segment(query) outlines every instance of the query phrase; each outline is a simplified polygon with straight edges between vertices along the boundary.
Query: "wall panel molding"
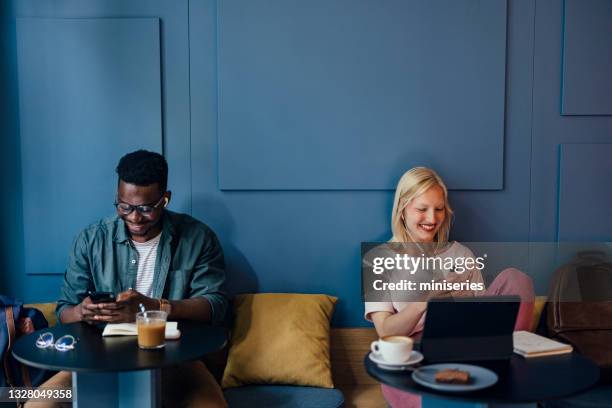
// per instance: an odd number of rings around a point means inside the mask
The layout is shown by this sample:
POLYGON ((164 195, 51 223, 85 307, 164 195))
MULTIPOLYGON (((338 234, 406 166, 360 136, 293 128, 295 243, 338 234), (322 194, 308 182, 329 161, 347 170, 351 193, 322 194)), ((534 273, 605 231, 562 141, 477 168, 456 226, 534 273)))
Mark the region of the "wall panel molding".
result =
POLYGON ((162 116, 159 18, 87 19, 37 18, 19 18, 17 22, 17 51, 19 86, 22 178, 23 182, 24 262, 26 273, 63 273, 71 243, 76 233, 92 222, 114 212, 112 204, 116 191, 116 177, 114 169, 119 158, 127 152, 141 148, 162 152, 162 116))
POLYGON ((559 241, 612 241, 612 217, 610 213, 610 197, 612 197, 612 186, 609 179, 612 174, 612 143, 590 143, 586 144, 560 144, 558 216, 557 236, 559 241))
POLYGON ((561 108, 563 115, 612 115, 612 48, 612 2, 608 0, 565 0, 564 5, 562 98, 561 108))
POLYGON ((219 188, 225 190, 392 190, 400 174, 411 166, 424 165, 437 168, 452 189, 498 190, 503 188, 506 43, 507 4, 505 0, 483 2, 443 0, 429 2, 400 0, 381 2, 345 0, 336 1, 316 0, 300 7, 280 0, 261 3, 244 0, 229 0, 218 3, 219 128, 219 188))

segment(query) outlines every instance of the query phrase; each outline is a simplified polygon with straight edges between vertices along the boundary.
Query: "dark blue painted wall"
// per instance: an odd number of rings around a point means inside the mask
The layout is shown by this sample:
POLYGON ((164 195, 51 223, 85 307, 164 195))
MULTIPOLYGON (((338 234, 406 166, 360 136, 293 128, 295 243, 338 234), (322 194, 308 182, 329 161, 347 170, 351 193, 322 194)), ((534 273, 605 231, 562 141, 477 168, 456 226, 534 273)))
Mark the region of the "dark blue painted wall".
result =
MULTIPOLYGON (((588 203, 612 201, 612 189, 604 183, 610 170, 606 144, 612 143, 612 116, 591 116, 600 98, 565 93, 572 116, 561 114, 562 86, 574 89, 608 63, 606 59, 572 60, 564 50, 563 38, 599 38, 610 46, 612 39, 598 37, 606 30, 566 17, 578 8, 581 16, 596 12, 569 0, 516 0, 481 3, 472 1, 350 2, 335 8, 328 1, 252 3, 247 14, 244 1, 136 1, 20 1, 2 2, 1 70, 2 182, 2 232, 1 259, 3 291, 30 301, 55 299, 69 242, 48 229, 70 219, 64 236, 102 215, 112 198, 104 187, 110 181, 101 175, 89 185, 76 174, 70 183, 50 177, 75 162, 69 146, 46 127, 32 133, 27 123, 40 119, 34 108, 45 108, 39 97, 24 105, 25 89, 40 89, 31 79, 69 85, 71 78, 49 78, 42 68, 19 66, 19 60, 35 55, 16 34, 15 17, 37 27, 35 18, 114 19, 159 18, 160 102, 161 134, 161 147, 171 166, 172 209, 190 212, 217 230, 225 249, 231 287, 237 291, 325 292, 340 297, 334 324, 351 326, 364 324, 360 297, 359 242, 388 239, 392 191, 388 189, 404 170, 420 163, 435 166, 454 188, 450 196, 456 215, 452 238, 464 241, 513 241, 571 239, 612 239, 612 213, 597 206, 599 219, 583 229, 578 208, 596 208, 588 203), (454 31, 465 55, 470 49, 470 35, 481 40, 458 64, 429 65, 453 54, 447 36, 454 31), (469 78, 460 86, 453 86, 452 76, 472 64, 483 68, 481 85, 469 78), (96 205, 73 211, 61 205, 79 187, 96 205), (43 204, 35 223, 32 216, 52 187, 56 188, 50 212, 43 204), (420 97, 418 84, 428 84, 437 97, 420 97), (414 23, 439 22, 411 31, 406 28, 407 15, 414 23), (36 139, 54 149, 51 157, 35 149, 36 139), (52 173, 34 179, 30 171, 46 168, 52 173), (576 189, 577 181, 588 187, 594 174, 599 186, 576 189), (571 74, 562 81, 562 66, 572 66, 571 74), (486 25, 499 19, 506 29, 486 25), (410 32, 424 37, 401 41, 410 32), (420 59, 414 45, 422 52, 431 51, 420 59), (579 151, 564 145, 583 144, 579 151)), ((81 146, 110 146, 91 164, 93 171, 112 173, 114 133, 102 141, 104 129, 112 133, 114 124, 99 120, 94 133, 81 126, 81 146)), ((108 87, 121 110, 123 83, 111 79, 108 87)), ((129 146, 149 139, 135 130, 133 136, 121 136, 129 146)), ((56 63, 79 63, 79 51, 56 63)), ((127 69, 124 59, 105 66, 127 69)), ((78 106, 88 114, 96 114, 94 106, 78 106)), ((611 86, 612 76, 604 76, 602 86, 611 86)), ((65 95, 66 86, 58 86, 57 95, 65 95)), ((72 123, 63 115, 56 123, 72 123)), ((129 92, 135 98, 142 96, 137 90, 129 92)))
POLYGON ((39 18, 19 18, 17 22, 17 73, 19 80, 19 99, 24 240, 25 262, 25 270, 31 273, 50 273, 61 269, 65 263, 65 256, 54 243, 64 244, 71 241, 75 232, 97 215, 106 213, 116 190, 114 165, 122 153, 140 148, 162 152, 162 127, 159 20, 154 18, 57 19, 39 18), (69 217, 49 217, 48 214, 65 214, 69 217))
POLYGON ((406 163, 425 163, 443 173, 450 189, 491 190, 503 188, 504 95, 506 52, 506 0, 479 2, 460 0, 415 1, 391 0, 376 6, 369 0, 311 1, 305 8, 285 1, 257 2, 231 0, 218 3, 218 127, 219 187, 224 190, 382 190, 394 188, 398 173, 404 172, 406 163))
MULTIPOLYGON (((600 150, 599 143, 612 144, 612 115, 594 115, 601 112, 592 110, 594 101, 601 100, 598 95, 593 94, 585 101, 585 94, 575 95, 576 100, 569 100, 570 95, 566 95, 566 106, 580 107, 580 115, 562 115, 562 89, 576 85, 563 81, 563 66, 574 65, 572 78, 590 82, 603 67, 607 66, 612 45, 612 37, 604 35, 599 24, 588 24, 588 20, 601 21, 601 13, 606 13, 602 18, 612 19, 612 8, 602 9, 602 1, 584 2, 578 0, 554 1, 536 1, 534 59, 533 116, 531 154, 531 185, 530 238, 536 240, 608 239, 612 241, 612 231, 599 229, 611 225, 612 211, 594 212, 598 202, 612 202, 612 188, 610 184, 598 189, 589 176, 585 178, 585 173, 591 173, 597 179, 601 173, 610 181, 610 167, 606 162, 596 160, 600 155, 595 155, 579 164, 586 169, 580 174, 567 173, 563 167, 571 162, 559 160, 561 144, 589 144, 593 152, 600 150), (591 38, 596 44, 582 43, 583 48, 603 47, 608 51, 597 59, 568 61, 563 40, 579 33, 585 38, 591 38), (577 183, 593 186, 588 195, 560 194, 559 185, 570 185, 577 183), (558 212, 560 208, 581 208, 580 212, 558 212), (580 11, 577 16, 568 15, 573 10, 580 11), (571 180, 560 180, 564 172, 571 180), (586 221, 580 229, 578 219, 586 221), (560 220, 560 215, 575 220, 560 220), (599 221, 587 221, 593 217, 599 217, 599 221), (559 198, 564 198, 567 202, 559 203, 559 198), (573 225, 573 228, 559 228, 563 226, 573 225), (584 22, 575 17, 588 18, 584 22), (598 227, 593 229, 595 223, 598 227)), ((599 86, 604 89, 612 87, 612 75, 608 72, 601 80, 599 86)))

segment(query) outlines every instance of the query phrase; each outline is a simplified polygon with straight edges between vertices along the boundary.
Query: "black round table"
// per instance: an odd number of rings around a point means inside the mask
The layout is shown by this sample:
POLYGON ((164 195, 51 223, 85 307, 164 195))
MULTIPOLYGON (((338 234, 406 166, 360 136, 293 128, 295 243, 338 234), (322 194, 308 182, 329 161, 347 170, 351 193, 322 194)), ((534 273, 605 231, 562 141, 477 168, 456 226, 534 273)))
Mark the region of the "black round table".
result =
POLYGON ((181 332, 181 338, 176 340, 167 340, 165 348, 157 350, 143 350, 138 348, 136 336, 124 336, 102 337, 102 326, 94 326, 83 323, 73 323, 40 330, 21 338, 15 343, 12 353, 17 360, 29 366, 51 370, 67 370, 73 372, 74 407, 106 407, 110 406, 129 407, 148 407, 160 405, 160 368, 198 359, 223 347, 227 340, 226 329, 189 321, 180 321, 177 326, 181 332), (63 352, 58 351, 53 348, 39 349, 34 345, 40 334, 46 332, 51 332, 56 340, 67 333, 78 339, 74 350, 63 352))
POLYGON ((599 368, 589 359, 575 352, 570 354, 555 356, 526 359, 515 354, 508 361, 491 361, 465 362, 491 369, 498 375, 499 379, 496 384, 486 389, 467 393, 454 393, 437 391, 420 385, 414 382, 411 377, 411 371, 389 371, 381 369, 366 356, 364 362, 367 373, 381 383, 402 390, 423 395, 423 408, 430 406, 452 406, 453 402, 468 403, 474 403, 481 407, 483 403, 527 403, 562 398, 584 391, 594 386, 599 381, 599 368))

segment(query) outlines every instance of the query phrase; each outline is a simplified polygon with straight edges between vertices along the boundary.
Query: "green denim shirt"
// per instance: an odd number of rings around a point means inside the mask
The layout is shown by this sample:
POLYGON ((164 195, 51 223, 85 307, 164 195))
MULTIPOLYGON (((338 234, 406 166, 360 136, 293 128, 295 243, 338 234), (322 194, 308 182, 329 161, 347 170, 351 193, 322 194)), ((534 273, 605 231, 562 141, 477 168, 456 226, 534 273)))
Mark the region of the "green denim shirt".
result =
MULTIPOLYGON (((225 279, 223 252, 215 233, 206 225, 187 215, 164 210, 162 232, 158 249, 152 289, 152 297, 173 300, 202 297, 208 300, 212 309, 212 323, 219 323, 223 321, 228 305, 228 297, 223 288, 225 279)), ((129 237, 123 220, 117 216, 111 216, 91 225, 79 233, 74 242, 69 258, 60 297, 57 303, 56 313, 59 319, 62 310, 66 307, 77 305, 86 297, 89 290, 112 292, 116 294, 136 287, 138 264, 138 253, 129 237)))

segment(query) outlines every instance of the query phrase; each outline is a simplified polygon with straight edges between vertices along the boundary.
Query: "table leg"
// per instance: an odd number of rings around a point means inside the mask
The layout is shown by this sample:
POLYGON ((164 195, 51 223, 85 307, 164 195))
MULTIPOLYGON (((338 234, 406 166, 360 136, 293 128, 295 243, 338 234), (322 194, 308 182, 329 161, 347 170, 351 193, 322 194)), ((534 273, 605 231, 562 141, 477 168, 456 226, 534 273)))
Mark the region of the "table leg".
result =
POLYGON ((104 408, 108 407, 127 408, 156 408, 161 406, 161 372, 158 368, 154 370, 146 370, 116 373, 79 373, 73 372, 73 392, 74 396, 73 403, 73 408, 104 408))
POLYGON ((112 407, 117 406, 117 395, 118 379, 116 373, 84 373, 72 372, 73 401, 73 408, 85 408, 112 407))
POLYGON ((161 407, 161 369, 156 369, 152 370, 147 370, 118 373, 119 391, 119 402, 118 407, 122 408, 143 407, 141 408, 149 407, 154 408, 161 407))

